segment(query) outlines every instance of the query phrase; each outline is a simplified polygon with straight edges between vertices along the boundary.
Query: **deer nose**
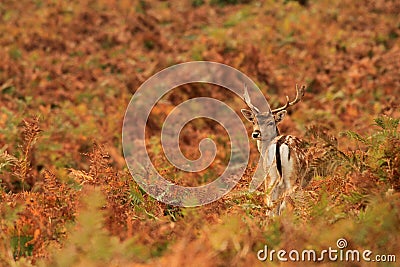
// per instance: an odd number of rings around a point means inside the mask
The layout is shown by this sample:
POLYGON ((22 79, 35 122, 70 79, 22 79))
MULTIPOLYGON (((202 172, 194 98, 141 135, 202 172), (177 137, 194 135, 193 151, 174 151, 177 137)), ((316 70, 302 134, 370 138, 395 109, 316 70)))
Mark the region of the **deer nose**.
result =
POLYGON ((261 132, 257 130, 252 133, 252 138, 256 139, 259 138, 260 138, 261 134, 261 132))

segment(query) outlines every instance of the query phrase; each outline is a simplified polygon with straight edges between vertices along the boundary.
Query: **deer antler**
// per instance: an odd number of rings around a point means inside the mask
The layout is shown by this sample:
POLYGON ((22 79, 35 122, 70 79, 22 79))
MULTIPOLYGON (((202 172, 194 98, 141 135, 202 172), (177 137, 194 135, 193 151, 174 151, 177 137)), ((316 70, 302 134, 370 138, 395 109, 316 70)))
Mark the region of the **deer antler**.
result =
POLYGON ((248 93, 247 86, 245 83, 244 88, 244 99, 249 108, 255 113, 259 113, 261 111, 258 108, 253 105, 252 105, 249 94, 248 93))
POLYGON ((296 98, 291 102, 290 103, 289 98, 287 95, 286 98, 287 101, 285 105, 279 108, 272 110, 272 114, 274 114, 280 111, 285 110, 289 107, 294 105, 301 101, 301 100, 305 93, 306 86, 304 85, 303 84, 299 90, 297 83, 295 87, 296 89, 296 98))

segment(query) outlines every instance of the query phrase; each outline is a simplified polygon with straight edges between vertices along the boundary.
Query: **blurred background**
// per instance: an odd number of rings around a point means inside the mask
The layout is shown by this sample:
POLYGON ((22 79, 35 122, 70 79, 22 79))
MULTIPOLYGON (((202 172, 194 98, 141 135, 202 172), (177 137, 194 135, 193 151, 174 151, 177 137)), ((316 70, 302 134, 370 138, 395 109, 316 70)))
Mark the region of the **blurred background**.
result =
MULTIPOLYGON (((190 0, 186 1, 116 0, 53 1, 47 0, 21 1, 4 0, 0 4, 0 120, 1 237, 0 260, 5 267, 16 260, 24 266, 35 264, 65 266, 90 264, 94 266, 143 265, 180 265, 215 266, 260 264, 255 253, 266 244, 278 248, 324 248, 335 245, 338 238, 346 237, 352 247, 392 254, 399 251, 400 203, 398 199, 400 159, 399 115, 400 75, 400 1, 312 1, 190 0), (246 191, 258 157, 256 146, 252 143, 252 158, 245 176, 233 192, 218 202, 199 208, 181 209, 164 205, 146 195, 131 178, 122 155, 121 130, 124 113, 132 95, 143 82, 158 71, 175 64, 195 60, 216 61, 236 68, 256 82, 273 108, 283 105, 286 96, 295 97, 295 84, 307 84, 307 92, 302 102, 292 109, 280 126, 281 133, 299 136, 326 153, 313 162, 315 180, 288 215, 272 219, 266 218, 262 189, 251 195, 246 191)), ((148 151, 160 173, 183 185, 195 186, 210 182, 224 170, 230 156, 229 140, 224 129, 212 120, 198 119, 188 124, 181 133, 181 149, 188 158, 195 159, 200 155, 197 147, 200 140, 208 136, 216 141, 218 151, 216 159, 209 169, 195 174, 180 172, 167 163, 160 146, 160 133, 163 121, 175 106, 190 98, 208 96, 224 101, 239 114, 245 104, 240 98, 217 86, 197 84, 178 87, 154 107, 147 126, 148 151)))

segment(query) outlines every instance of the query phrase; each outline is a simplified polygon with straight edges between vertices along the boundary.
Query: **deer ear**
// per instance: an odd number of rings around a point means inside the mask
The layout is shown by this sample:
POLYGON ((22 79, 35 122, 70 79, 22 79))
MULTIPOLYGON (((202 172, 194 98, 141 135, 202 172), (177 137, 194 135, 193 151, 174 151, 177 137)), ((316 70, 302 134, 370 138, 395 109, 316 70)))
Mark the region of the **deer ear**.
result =
POLYGON ((246 119, 251 122, 255 121, 254 120, 254 115, 252 111, 245 109, 241 109, 241 112, 246 119))
POLYGON ((277 113, 274 115, 274 119, 276 124, 280 123, 284 118, 287 113, 287 112, 288 111, 284 110, 282 111, 281 111, 277 113))

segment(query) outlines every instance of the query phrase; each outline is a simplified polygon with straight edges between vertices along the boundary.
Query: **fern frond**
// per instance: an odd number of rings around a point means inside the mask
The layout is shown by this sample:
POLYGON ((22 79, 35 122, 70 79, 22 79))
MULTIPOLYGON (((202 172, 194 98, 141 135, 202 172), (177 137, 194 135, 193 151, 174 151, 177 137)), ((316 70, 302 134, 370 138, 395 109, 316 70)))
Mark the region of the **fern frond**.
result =
POLYGON ((382 116, 375 119, 374 120, 376 125, 383 129, 384 130, 396 130, 400 122, 400 119, 390 117, 382 116))
POLYGON ((38 135, 41 131, 39 125, 39 119, 40 118, 36 117, 34 119, 30 120, 23 120, 23 129, 22 133, 24 141, 23 144, 23 151, 25 158, 27 158, 30 151, 37 139, 38 135))
POLYGON ((23 126, 22 135, 23 139, 22 150, 22 154, 16 163, 14 167, 14 172, 15 176, 19 179, 22 185, 22 189, 24 190, 25 182, 29 173, 31 169, 31 157, 32 149, 37 139, 39 134, 41 131, 39 125, 39 117, 35 117, 35 118, 28 120, 27 119, 23 120, 23 126))
POLYGON ((100 174, 103 173, 103 174, 108 172, 109 170, 109 162, 110 156, 107 151, 105 151, 104 145, 101 145, 96 142, 93 142, 93 148, 92 152, 84 154, 89 157, 90 164, 88 176, 89 175, 92 177, 97 180, 98 179, 100 174))
POLYGON ((130 198, 132 204, 136 206, 142 204, 144 200, 143 196, 139 190, 138 189, 131 186, 129 194, 129 198, 130 198))
MULTIPOLYGON (((337 172, 338 169, 343 168, 348 169, 355 164, 349 162, 350 160, 349 156, 338 148, 338 143, 336 137, 328 133, 328 129, 317 125, 307 128, 306 136, 310 138, 306 155, 308 162, 308 170, 305 177, 306 183, 314 177, 320 176, 325 177, 333 173, 337 172)), ((353 135, 361 140, 365 140, 362 137, 355 133, 353 135)), ((348 131, 351 136, 353 132, 348 131)))
POLYGON ((55 192, 59 189, 59 183, 57 180, 57 178, 54 173, 53 173, 49 170, 46 169, 44 172, 43 187, 46 193, 55 192))
POLYGON ((359 134, 355 132, 348 130, 349 131, 345 131, 344 134, 351 139, 361 142, 365 144, 369 143, 368 142, 368 140, 359 134))
POLYGON ((74 180, 80 184, 83 184, 89 181, 93 181, 94 179, 93 177, 84 171, 78 170, 76 170, 71 168, 67 170, 69 170, 70 174, 74 180))
POLYGON ((316 193, 312 190, 298 190, 291 194, 291 199, 293 203, 294 209, 294 215, 299 219, 304 220, 308 220, 311 215, 312 210, 317 200, 316 193))
POLYGON ((344 165, 346 161, 346 157, 344 153, 337 149, 336 147, 328 145, 322 146, 324 147, 310 149, 310 154, 311 152, 309 163, 308 179, 311 179, 312 177, 321 176, 323 177, 336 172, 338 168, 344 165))
POLYGON ((4 151, 0 151, 0 172, 5 168, 8 166, 14 166, 18 161, 18 159, 11 155, 5 150, 4 151))

